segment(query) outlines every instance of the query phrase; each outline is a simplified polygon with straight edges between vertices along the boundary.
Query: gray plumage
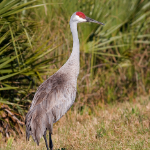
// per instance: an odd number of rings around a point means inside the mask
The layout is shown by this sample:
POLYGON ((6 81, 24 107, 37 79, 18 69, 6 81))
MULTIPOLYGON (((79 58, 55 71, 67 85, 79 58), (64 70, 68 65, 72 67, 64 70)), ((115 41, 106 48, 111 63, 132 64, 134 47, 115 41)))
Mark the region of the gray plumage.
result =
MULTIPOLYGON (((69 109, 75 101, 77 84, 77 79, 79 72, 79 42, 77 30, 77 23, 82 22, 86 22, 88 17, 84 18, 84 16, 80 18, 75 12, 71 17, 70 22, 70 26, 73 37, 73 49, 70 57, 66 63, 54 74, 41 84, 38 89, 34 96, 30 109, 26 116, 25 122, 26 126, 26 137, 28 141, 31 134, 35 142, 39 145, 39 143, 40 139, 43 135, 45 140, 47 149, 49 149, 47 144, 46 137, 46 130, 49 130, 50 138, 50 142, 51 146, 49 146, 51 150, 53 149, 53 147, 51 137, 52 132, 53 128, 53 123, 57 122, 69 109)), ((83 14, 84 15, 82 12, 81 15, 83 14)))

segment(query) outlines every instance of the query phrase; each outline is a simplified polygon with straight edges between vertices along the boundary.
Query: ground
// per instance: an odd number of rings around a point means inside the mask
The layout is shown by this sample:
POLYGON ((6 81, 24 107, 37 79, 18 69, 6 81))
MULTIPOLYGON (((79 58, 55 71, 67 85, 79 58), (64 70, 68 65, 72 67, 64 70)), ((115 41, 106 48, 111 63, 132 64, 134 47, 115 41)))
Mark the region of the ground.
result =
MULTIPOLYGON (((98 150, 110 150, 108 149, 115 150, 146 150, 150 149, 150 96, 143 97, 137 98, 130 102, 127 101, 122 103, 117 103, 106 105, 100 103, 92 109, 85 106, 82 112, 74 111, 71 110, 54 125, 53 133, 52 137, 54 145, 54 150, 98 150)), ((40 146, 36 146, 31 137, 29 141, 30 142, 26 142, 25 137, 25 133, 14 140, 14 138, 10 137, 7 142, 2 142, 0 145, 0 150, 46 150, 46 149, 43 137, 40 142, 40 146)))

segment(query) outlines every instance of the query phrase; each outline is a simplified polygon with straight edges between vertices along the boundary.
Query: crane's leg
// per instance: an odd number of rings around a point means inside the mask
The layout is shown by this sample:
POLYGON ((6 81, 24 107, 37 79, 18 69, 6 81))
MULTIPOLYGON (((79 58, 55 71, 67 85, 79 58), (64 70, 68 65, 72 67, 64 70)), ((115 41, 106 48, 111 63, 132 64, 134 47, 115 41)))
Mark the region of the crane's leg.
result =
POLYGON ((44 138, 47 150, 49 150, 48 143, 47 145, 46 133, 46 129, 43 136, 44 138))
POLYGON ((51 135, 50 131, 49 134, 49 144, 50 150, 53 150, 53 145, 51 135))

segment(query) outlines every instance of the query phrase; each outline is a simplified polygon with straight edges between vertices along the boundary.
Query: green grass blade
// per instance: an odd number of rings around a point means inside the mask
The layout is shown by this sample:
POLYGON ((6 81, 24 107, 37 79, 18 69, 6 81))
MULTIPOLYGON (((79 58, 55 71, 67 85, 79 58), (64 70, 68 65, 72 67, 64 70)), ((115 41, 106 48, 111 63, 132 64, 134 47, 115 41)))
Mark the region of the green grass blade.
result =
POLYGON ((0 88, 0 91, 10 90, 20 88, 18 87, 2 87, 4 88, 0 88))

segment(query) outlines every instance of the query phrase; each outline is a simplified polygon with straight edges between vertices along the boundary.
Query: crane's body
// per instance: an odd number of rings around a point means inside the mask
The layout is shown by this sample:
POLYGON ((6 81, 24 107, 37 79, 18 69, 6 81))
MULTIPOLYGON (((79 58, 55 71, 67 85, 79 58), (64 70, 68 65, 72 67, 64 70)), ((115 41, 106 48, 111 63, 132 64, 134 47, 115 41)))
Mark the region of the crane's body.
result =
POLYGON ((70 20, 70 26, 73 37, 73 49, 70 57, 66 63, 54 74, 41 84, 36 92, 34 97, 29 111, 26 116, 26 122, 25 120, 26 128, 26 136, 28 141, 31 134, 35 142, 39 145, 40 137, 44 136, 45 141, 47 149, 48 150, 48 146, 46 138, 46 130, 49 130, 49 146, 51 150, 53 149, 53 146, 51 136, 53 127, 53 123, 57 122, 69 109, 75 101, 77 84, 77 79, 79 72, 80 65, 79 64, 79 42, 77 28, 77 23, 82 22, 93 22, 101 24, 103 24, 87 17, 81 12, 77 12, 72 15, 72 16, 70 20))

